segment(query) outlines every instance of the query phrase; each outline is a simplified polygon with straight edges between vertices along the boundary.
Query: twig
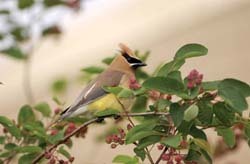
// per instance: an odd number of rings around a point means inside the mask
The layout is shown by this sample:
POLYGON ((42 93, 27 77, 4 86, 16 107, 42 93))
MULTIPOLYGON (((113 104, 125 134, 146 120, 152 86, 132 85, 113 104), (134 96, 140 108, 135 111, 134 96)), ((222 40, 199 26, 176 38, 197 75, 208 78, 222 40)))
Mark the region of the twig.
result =
POLYGON ((44 156, 46 152, 49 152, 56 148, 60 145, 64 143, 70 138, 80 131, 85 128, 89 125, 94 123, 101 119, 117 116, 125 117, 129 116, 132 117, 143 116, 156 115, 160 115, 169 116, 169 113, 161 112, 145 112, 143 113, 124 113, 109 115, 97 118, 94 118, 84 123, 76 129, 71 133, 66 136, 61 140, 57 143, 53 145, 48 148, 46 148, 46 151, 45 151, 39 155, 34 159, 32 163, 35 164, 39 162, 44 156))
POLYGON ((70 138, 78 132, 84 128, 85 128, 89 125, 93 123, 94 123, 99 120, 99 118, 95 118, 93 119, 92 119, 86 122, 76 129, 71 133, 66 136, 61 140, 57 143, 53 145, 47 149, 46 150, 46 151, 42 153, 34 159, 32 163, 35 164, 37 163, 44 157, 45 153, 45 152, 49 152, 58 147, 59 145, 64 143, 70 138))

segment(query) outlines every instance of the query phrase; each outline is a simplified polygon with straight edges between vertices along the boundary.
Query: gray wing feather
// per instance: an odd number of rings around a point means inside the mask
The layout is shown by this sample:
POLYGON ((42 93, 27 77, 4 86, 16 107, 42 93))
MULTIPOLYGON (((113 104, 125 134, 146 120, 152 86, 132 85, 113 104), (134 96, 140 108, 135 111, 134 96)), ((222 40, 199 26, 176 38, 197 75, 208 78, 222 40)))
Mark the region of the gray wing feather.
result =
POLYGON ((102 97, 108 93, 104 91, 102 87, 105 86, 118 86, 124 74, 124 73, 117 71, 111 70, 107 70, 101 74, 94 80, 89 83, 83 90, 76 100, 75 101, 70 107, 67 111, 63 112, 62 118, 63 116, 63 115, 67 117, 68 116, 75 112, 77 109, 83 106, 87 105, 92 102, 102 97))

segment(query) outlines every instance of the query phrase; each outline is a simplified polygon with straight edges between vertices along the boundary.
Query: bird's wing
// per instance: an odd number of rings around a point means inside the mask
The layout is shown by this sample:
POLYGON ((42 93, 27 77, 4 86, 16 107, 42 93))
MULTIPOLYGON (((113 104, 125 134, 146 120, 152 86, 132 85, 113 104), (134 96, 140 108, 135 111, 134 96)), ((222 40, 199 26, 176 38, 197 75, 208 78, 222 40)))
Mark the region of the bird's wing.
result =
POLYGON ((62 113, 62 115, 66 114, 66 113, 70 115, 76 111, 77 109, 90 103, 102 97, 108 93, 101 87, 106 86, 118 86, 122 78, 124 73, 123 73, 119 71, 111 70, 107 70, 101 74, 94 80, 89 83, 83 90, 79 96, 71 106, 62 113))

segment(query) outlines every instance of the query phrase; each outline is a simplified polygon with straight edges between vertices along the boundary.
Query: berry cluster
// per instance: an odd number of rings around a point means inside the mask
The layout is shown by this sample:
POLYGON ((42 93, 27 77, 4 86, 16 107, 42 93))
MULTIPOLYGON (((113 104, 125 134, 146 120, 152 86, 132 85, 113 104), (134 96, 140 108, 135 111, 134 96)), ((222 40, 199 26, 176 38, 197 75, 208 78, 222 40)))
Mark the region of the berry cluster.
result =
POLYGON ((53 152, 45 152, 45 156, 44 154, 45 159, 48 159, 49 160, 48 164, 57 164, 55 163, 64 164, 68 164, 73 162, 75 158, 73 157, 71 157, 67 160, 60 159, 56 156, 55 156, 53 152))
POLYGON ((176 164, 181 164, 184 158, 181 154, 179 154, 175 151, 171 151, 171 149, 168 153, 164 153, 161 157, 161 158, 163 161, 167 161, 167 163, 165 164, 174 164, 174 160, 176 164))
POLYGON ((135 90, 139 89, 140 87, 141 89, 141 86, 137 81, 135 78, 136 77, 131 77, 129 80, 129 88, 135 90))
POLYGON ((202 84, 201 83, 203 78, 203 74, 200 74, 197 70, 193 69, 189 74, 187 77, 188 83, 187 82, 187 87, 188 89, 192 89, 198 85, 202 84))
POLYGON ((123 145, 125 141, 125 138, 126 134, 124 130, 120 128, 118 129, 119 133, 117 134, 113 134, 106 137, 106 142, 107 144, 111 144, 111 148, 113 149, 117 147, 119 145, 123 145))
MULTIPOLYGON (((162 154, 161 159, 163 161, 167 161, 167 163, 165 164, 172 164, 174 163, 179 164, 184 163, 184 156, 179 153, 181 152, 177 152, 177 150, 173 148, 168 148, 168 152, 167 150, 166 153, 162 154)), ((180 144, 180 146, 182 149, 186 149, 188 145, 187 141, 183 140, 182 140, 180 144)), ((166 147, 164 145, 160 144, 158 145, 157 146, 158 150, 162 150, 166 147)))

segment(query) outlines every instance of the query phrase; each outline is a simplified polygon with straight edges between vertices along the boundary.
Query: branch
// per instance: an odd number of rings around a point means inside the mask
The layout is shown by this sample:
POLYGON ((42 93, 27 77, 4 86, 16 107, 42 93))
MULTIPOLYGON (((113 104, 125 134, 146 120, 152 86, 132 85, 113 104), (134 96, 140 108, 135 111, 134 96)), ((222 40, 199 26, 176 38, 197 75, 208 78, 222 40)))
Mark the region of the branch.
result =
POLYGON ((46 148, 46 151, 45 151, 39 155, 33 160, 32 164, 35 164, 39 162, 44 156, 46 152, 50 152, 54 149, 58 147, 60 145, 64 143, 73 136, 77 133, 91 124, 98 122, 100 120, 107 118, 116 116, 127 117, 127 116, 134 117, 143 116, 156 115, 160 116, 159 115, 169 116, 169 113, 161 112, 146 112, 142 113, 122 113, 113 115, 109 115, 101 117, 94 118, 84 123, 76 129, 71 133, 67 135, 61 140, 57 143, 53 145, 48 148, 46 148))

